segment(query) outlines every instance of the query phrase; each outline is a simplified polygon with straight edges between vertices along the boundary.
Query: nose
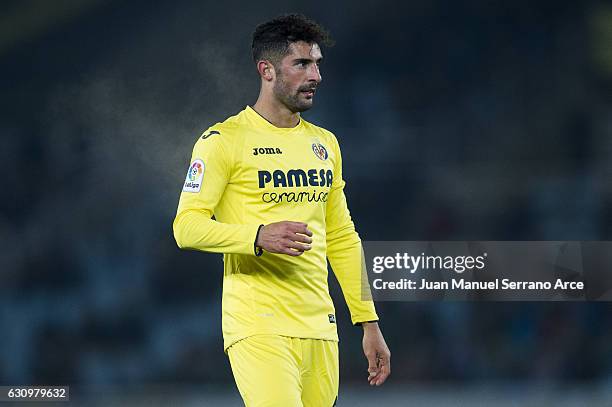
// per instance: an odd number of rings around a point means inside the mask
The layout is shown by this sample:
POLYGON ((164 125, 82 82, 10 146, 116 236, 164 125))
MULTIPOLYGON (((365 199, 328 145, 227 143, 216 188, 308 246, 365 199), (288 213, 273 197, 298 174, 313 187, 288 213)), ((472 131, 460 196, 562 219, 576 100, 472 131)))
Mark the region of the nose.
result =
POLYGON ((311 67, 308 72, 308 80, 311 81, 318 83, 322 81, 322 77, 320 73, 319 67, 318 65, 313 63, 312 65, 311 63, 311 67))

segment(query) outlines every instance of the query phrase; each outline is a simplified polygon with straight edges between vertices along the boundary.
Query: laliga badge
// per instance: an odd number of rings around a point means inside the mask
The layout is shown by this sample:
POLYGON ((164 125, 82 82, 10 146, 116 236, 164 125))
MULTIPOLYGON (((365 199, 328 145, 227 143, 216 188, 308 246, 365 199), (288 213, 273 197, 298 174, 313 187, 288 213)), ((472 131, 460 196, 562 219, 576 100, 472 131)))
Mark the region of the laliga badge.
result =
POLYGON ((188 170, 183 188, 183 192, 191 192, 196 193, 200 191, 205 169, 205 163, 200 159, 195 159, 191 164, 188 170))

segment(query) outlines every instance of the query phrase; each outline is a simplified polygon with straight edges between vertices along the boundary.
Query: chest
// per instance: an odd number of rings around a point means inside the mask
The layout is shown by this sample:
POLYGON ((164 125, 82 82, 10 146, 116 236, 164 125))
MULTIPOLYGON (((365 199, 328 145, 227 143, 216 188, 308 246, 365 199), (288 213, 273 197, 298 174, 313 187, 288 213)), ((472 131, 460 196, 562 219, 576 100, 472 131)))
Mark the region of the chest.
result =
POLYGON ((240 152, 239 178, 247 183, 249 188, 257 190, 302 190, 314 188, 328 190, 332 185, 334 174, 334 165, 336 157, 332 154, 330 146, 317 136, 300 135, 284 136, 259 134, 246 138, 240 152))

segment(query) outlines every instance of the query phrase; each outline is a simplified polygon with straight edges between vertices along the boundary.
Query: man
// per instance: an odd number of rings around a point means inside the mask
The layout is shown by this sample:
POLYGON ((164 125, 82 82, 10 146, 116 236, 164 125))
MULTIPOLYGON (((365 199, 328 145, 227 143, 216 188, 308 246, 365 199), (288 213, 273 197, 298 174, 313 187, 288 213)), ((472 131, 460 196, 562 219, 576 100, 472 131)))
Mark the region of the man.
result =
POLYGON ((378 319, 364 272, 363 250, 346 205, 339 146, 333 134, 302 119, 299 113, 309 109, 321 79, 319 68, 322 58, 319 45, 331 45, 329 35, 317 23, 300 15, 286 15, 258 26, 253 35, 253 56, 261 81, 260 95, 254 105, 206 130, 196 143, 173 227, 178 247, 224 253, 223 318, 224 349, 228 355, 237 386, 247 406, 324 407, 335 405, 338 392, 338 341, 334 308, 327 286, 327 257, 340 284, 354 324, 363 326, 363 350, 368 359, 369 385, 382 385, 390 373, 390 354, 377 323, 378 319))

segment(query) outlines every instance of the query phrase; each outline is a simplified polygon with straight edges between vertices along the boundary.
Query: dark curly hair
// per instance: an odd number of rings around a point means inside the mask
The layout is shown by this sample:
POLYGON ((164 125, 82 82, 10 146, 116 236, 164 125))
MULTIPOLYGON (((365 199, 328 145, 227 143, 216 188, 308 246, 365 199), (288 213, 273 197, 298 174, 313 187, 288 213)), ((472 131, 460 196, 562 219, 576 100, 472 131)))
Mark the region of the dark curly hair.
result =
POLYGON ((252 50, 253 58, 256 63, 260 60, 265 59, 269 59, 275 66, 289 51, 289 45, 294 42, 303 41, 310 44, 316 43, 320 46, 325 46, 330 47, 335 44, 328 31, 316 22, 300 14, 286 14, 269 21, 261 24, 257 26, 253 34, 252 45, 252 50))

